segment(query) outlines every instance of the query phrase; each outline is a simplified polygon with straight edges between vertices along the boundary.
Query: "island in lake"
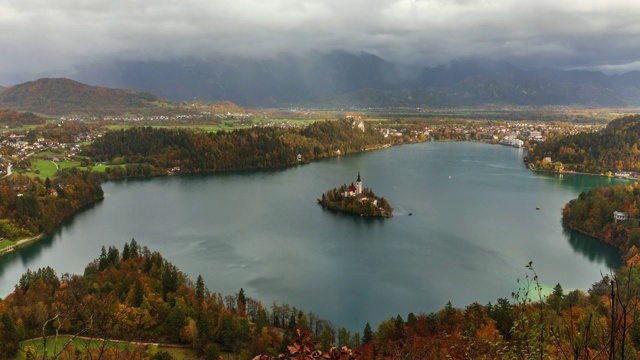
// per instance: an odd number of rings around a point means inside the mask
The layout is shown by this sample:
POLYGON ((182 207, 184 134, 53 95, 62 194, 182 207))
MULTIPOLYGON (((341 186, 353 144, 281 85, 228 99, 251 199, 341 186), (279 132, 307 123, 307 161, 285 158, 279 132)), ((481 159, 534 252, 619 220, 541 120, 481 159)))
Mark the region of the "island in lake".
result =
POLYGON ((332 210, 350 213, 358 214, 362 216, 381 217, 389 217, 393 216, 393 209, 385 198, 376 196, 370 188, 363 188, 360 173, 358 173, 356 184, 351 183, 351 186, 343 185, 342 187, 332 189, 323 194, 321 199, 317 199, 319 204, 332 210))

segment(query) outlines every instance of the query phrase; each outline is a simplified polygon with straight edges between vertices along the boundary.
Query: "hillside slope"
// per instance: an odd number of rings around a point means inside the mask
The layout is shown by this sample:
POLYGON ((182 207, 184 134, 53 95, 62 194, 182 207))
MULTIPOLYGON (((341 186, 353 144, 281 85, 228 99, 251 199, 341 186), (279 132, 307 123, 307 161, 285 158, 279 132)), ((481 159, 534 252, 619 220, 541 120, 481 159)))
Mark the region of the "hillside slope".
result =
POLYGON ((640 172, 640 115, 630 115, 613 121, 608 124, 606 129, 600 132, 582 132, 574 135, 570 135, 553 137, 535 145, 527 154, 526 161, 538 167, 544 167, 551 164, 544 160, 549 157, 554 162, 562 163, 564 169, 568 170, 598 174, 603 173, 625 171, 640 172))
POLYGON ((168 107, 173 104, 153 94, 91 86, 68 79, 52 79, 46 78, 9 87, 4 91, 0 93, 0 107, 38 112, 53 115, 58 115, 74 113, 102 114, 107 113, 123 113, 129 111, 141 111, 168 107))

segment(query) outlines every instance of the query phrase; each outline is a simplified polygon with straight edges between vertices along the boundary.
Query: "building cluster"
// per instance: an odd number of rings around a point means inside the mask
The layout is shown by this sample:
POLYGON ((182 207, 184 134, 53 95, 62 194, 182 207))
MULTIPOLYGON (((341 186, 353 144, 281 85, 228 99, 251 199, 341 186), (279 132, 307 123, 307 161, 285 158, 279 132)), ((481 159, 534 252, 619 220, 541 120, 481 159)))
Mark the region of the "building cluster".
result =
POLYGON ((352 182, 350 186, 349 186, 344 189, 343 196, 346 197, 356 198, 361 201, 369 201, 375 206, 377 206, 377 199, 370 199, 363 194, 363 185, 361 180, 360 173, 358 173, 357 182, 356 180, 355 186, 352 182))
POLYGON ((144 121, 159 122, 166 122, 186 120, 211 119, 225 120, 228 119, 241 120, 252 119, 256 117, 255 114, 247 113, 229 113, 231 112, 221 113, 202 112, 195 114, 162 115, 142 116, 106 116, 101 119, 107 121, 130 122, 140 122, 144 121))
MULTIPOLYGON (((37 152, 49 150, 53 150, 61 154, 57 156, 50 156, 46 159, 56 162, 66 160, 72 160, 80 150, 80 146, 82 142, 89 142, 95 140, 96 136, 89 133, 82 133, 74 136, 75 143, 62 143, 58 140, 48 139, 40 135, 32 141, 28 141, 27 136, 23 134, 10 133, 0 134, 0 147, 6 147, 15 149, 13 158, 18 161, 23 160, 37 152)), ((11 166, 12 160, 0 156, 0 175, 7 174, 11 166)))
POLYGON ((79 151, 79 143, 94 141, 95 136, 87 133, 85 134, 77 134, 75 137, 75 143, 61 143, 57 140, 47 139, 41 136, 37 138, 32 142, 27 141, 25 134, 18 134, 12 133, 0 142, 0 146, 9 147, 16 149, 18 153, 28 153, 32 151, 37 151, 49 149, 68 149, 74 151, 79 151))
MULTIPOLYGON (((558 134, 575 134, 583 132, 598 132, 606 126, 604 125, 590 125, 574 124, 561 126, 556 124, 541 122, 537 123, 523 122, 512 122, 502 125, 485 125, 479 122, 470 122, 464 125, 455 125, 447 124, 426 126, 420 130, 410 130, 410 136, 432 138, 439 132, 445 131, 451 134, 456 138, 466 138, 470 140, 488 141, 489 142, 494 141, 503 144, 518 147, 523 146, 525 141, 531 142, 541 142, 546 140, 550 136, 558 134)), ((407 133, 407 129, 398 129, 383 127, 378 129, 384 137, 402 136, 407 133)))
POLYGON ((258 128, 269 128, 274 127, 286 129, 299 128, 307 126, 305 125, 307 124, 299 123, 295 123, 287 121, 263 121, 256 123, 250 122, 251 126, 258 128))
POLYGON ((389 128, 380 128, 379 130, 380 132, 385 138, 390 136, 394 136, 398 137, 403 136, 403 133, 400 131, 395 129, 389 128))

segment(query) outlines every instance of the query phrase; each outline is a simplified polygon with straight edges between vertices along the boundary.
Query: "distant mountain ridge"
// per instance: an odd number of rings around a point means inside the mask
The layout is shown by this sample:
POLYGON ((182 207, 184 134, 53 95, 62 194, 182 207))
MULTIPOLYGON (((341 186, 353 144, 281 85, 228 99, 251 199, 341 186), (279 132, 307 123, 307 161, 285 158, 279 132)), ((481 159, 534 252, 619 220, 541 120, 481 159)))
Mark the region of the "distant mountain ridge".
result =
POLYGON ((0 94, 0 108, 10 108, 16 110, 25 110, 54 115, 77 113, 91 113, 96 114, 117 113, 132 110, 148 110, 171 104, 154 94, 94 86, 90 86, 70 79, 53 79, 45 78, 5 88, 0 94))
POLYGON ((316 106, 341 107, 347 106, 362 107, 437 107, 503 105, 544 106, 571 105, 601 107, 629 107, 640 106, 640 71, 619 75, 611 75, 590 71, 568 71, 549 69, 523 70, 507 62, 479 59, 462 59, 432 68, 405 65, 389 62, 369 53, 352 54, 340 51, 325 54, 317 53, 310 55, 282 55, 270 60, 221 58, 206 60, 185 59, 172 61, 146 61, 115 62, 86 67, 69 77, 88 83, 155 93, 164 98, 178 101, 191 100, 228 100, 242 106, 259 107, 316 106))

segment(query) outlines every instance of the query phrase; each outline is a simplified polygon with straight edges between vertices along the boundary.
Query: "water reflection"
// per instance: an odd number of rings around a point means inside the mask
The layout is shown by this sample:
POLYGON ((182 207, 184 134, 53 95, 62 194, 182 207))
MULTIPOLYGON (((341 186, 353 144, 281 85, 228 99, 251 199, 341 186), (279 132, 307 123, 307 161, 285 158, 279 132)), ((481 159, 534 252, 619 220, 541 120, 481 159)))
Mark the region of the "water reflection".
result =
MULTIPOLYGON (((4 255, 0 257, 0 276, 4 275, 4 269, 8 268, 18 261, 25 267, 28 267, 31 261, 42 255, 44 249, 50 248, 53 242, 53 235, 26 245, 15 251, 9 254, 4 255)), ((54 233, 58 234, 59 230, 54 233)))
POLYGON ((598 240, 575 231, 565 228, 563 231, 573 249, 583 254, 591 261, 600 264, 604 263, 609 268, 619 268, 623 263, 621 257, 617 249, 598 240))
POLYGON ((84 213, 96 208, 104 201, 101 199, 94 203, 87 206, 78 213, 64 220, 61 225, 54 230, 50 235, 42 239, 30 243, 23 246, 9 254, 0 256, 0 278, 4 275, 5 269, 9 268, 17 262, 21 263, 23 268, 30 268, 30 265, 37 259, 41 257, 58 241, 63 238, 63 236, 67 229, 73 227, 77 217, 84 213))
POLYGON ((242 286, 249 295, 266 303, 285 302, 312 311, 353 331, 362 329, 367 321, 375 324, 390 315, 436 311, 449 301, 455 306, 465 306, 474 301, 485 303, 513 292, 514 274, 521 274, 523 264, 534 260, 549 283, 561 283, 564 287, 586 289, 599 279, 606 266, 615 267, 621 262, 615 250, 578 234, 563 233, 559 218, 564 204, 593 186, 611 182, 606 178, 566 175, 561 179, 554 175, 533 173, 525 168, 516 149, 472 143, 423 143, 340 158, 327 159, 303 166, 274 171, 162 177, 151 179, 133 179, 104 183, 106 199, 69 220, 51 237, 0 259, 0 296, 8 294, 26 269, 51 266, 59 273, 82 273, 88 262, 98 256, 101 245, 120 247, 131 238, 161 254, 192 278, 201 273, 208 288, 223 294, 233 294, 242 286), (383 193, 397 211, 393 219, 369 218, 323 210, 316 200, 325 190, 352 178, 361 170, 366 186, 383 193))
POLYGON ((331 216, 337 221, 341 221, 347 223, 354 224, 354 220, 357 226, 370 226, 376 224, 381 224, 389 220, 388 218, 380 217, 361 216, 361 215, 351 213, 347 213, 335 210, 329 209, 321 205, 323 213, 331 216))
POLYGON ((635 182, 635 180, 620 178, 591 175, 568 173, 558 174, 554 173, 532 172, 532 174, 542 180, 555 180, 554 184, 559 188, 563 188, 563 190, 574 189, 578 189, 582 191, 587 191, 593 188, 601 186, 611 186, 619 184, 626 184, 631 182, 635 182))

